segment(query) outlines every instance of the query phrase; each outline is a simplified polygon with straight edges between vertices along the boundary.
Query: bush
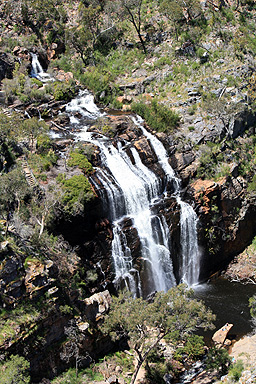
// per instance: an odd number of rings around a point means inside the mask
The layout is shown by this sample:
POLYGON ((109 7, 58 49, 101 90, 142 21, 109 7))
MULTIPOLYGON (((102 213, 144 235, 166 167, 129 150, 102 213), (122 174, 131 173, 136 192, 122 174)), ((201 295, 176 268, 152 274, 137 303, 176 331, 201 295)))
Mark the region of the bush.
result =
POLYGON ((58 175, 57 181, 61 182, 63 186, 65 192, 62 200, 65 205, 66 211, 72 213, 83 210, 84 204, 94 198, 94 194, 91 185, 88 180, 84 175, 75 175, 69 179, 65 179, 65 175, 58 175))
POLYGON ((71 99, 75 96, 75 82, 71 80, 67 83, 56 83, 54 86, 54 90, 53 95, 56 101, 62 100, 68 101, 71 99))
POLYGON ((0 365, 0 384, 9 384, 13 383, 18 384, 29 384, 30 380, 29 375, 29 362, 24 359, 23 357, 16 355, 11 355, 9 360, 5 362, 0 365))
POLYGON ((244 366, 242 360, 238 360, 237 362, 233 364, 229 371, 229 375, 235 382, 239 381, 240 376, 241 377, 244 366))
POLYGON ((205 351, 204 350, 204 344, 203 337, 201 336, 196 335, 193 335, 189 336, 184 347, 183 348, 184 354, 185 352, 188 356, 190 358, 194 360, 203 355, 205 351))
POLYGON ((52 147, 51 142, 51 140, 49 136, 45 134, 44 134, 37 136, 37 147, 38 153, 43 154, 47 153, 50 149, 52 147))
POLYGON ((161 104, 156 100, 152 100, 151 104, 146 104, 142 102, 132 104, 132 110, 145 119, 146 123, 153 129, 159 132, 168 132, 174 129, 178 125, 180 118, 178 114, 167 107, 165 105, 161 104))
POLYGON ((222 376, 228 372, 228 368, 231 362, 231 359, 229 355, 227 350, 222 348, 220 349, 216 349, 218 348, 214 347, 210 349, 209 350, 205 363, 206 363, 206 369, 211 370, 211 371, 216 369, 222 376))
POLYGON ((72 167, 78 166, 85 174, 89 175, 93 172, 93 168, 91 163, 88 160, 85 155, 77 151, 74 151, 70 153, 70 157, 67 162, 68 166, 74 166, 72 167))

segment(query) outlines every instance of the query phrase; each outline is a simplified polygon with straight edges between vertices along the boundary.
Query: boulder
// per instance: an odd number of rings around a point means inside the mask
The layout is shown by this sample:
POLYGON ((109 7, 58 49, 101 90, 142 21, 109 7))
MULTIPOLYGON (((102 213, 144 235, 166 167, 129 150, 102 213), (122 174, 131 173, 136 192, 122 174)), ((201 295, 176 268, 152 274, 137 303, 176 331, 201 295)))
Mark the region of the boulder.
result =
POLYGON ((105 290, 105 291, 97 293, 88 298, 84 300, 85 310, 85 314, 87 319, 93 321, 99 321, 103 316, 109 310, 111 302, 111 298, 110 294, 108 290, 105 290))
POLYGON ((232 116, 228 127, 228 131, 227 136, 230 138, 234 139, 241 135, 249 128, 253 126, 255 126, 256 121, 256 117, 255 113, 252 112, 247 109, 243 110, 243 111, 236 114, 232 116))
POLYGON ((232 327, 233 327, 233 324, 227 323, 222 327, 222 328, 215 332, 212 338, 213 341, 217 347, 220 347, 224 345, 227 335, 232 327))

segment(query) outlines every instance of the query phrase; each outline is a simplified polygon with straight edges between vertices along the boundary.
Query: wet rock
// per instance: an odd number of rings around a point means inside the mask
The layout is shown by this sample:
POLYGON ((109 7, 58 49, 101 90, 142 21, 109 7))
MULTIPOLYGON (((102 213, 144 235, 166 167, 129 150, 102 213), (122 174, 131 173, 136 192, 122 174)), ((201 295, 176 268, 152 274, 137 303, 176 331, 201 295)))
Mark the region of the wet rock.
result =
POLYGON ((137 150, 143 162, 148 165, 149 164, 151 164, 157 161, 156 155, 155 154, 152 150, 152 149, 148 141, 145 137, 144 137, 139 140, 137 140, 134 144, 134 146, 137 150))
POLYGON ((255 234, 253 216, 256 211, 256 205, 253 200, 249 201, 246 199, 247 193, 245 180, 241 177, 236 177, 228 176, 220 179, 216 182, 209 180, 198 180, 191 185, 197 206, 197 211, 201 225, 199 228, 199 240, 202 241, 205 251, 201 269, 204 276, 209 275, 224 267, 233 257, 243 251, 255 234))

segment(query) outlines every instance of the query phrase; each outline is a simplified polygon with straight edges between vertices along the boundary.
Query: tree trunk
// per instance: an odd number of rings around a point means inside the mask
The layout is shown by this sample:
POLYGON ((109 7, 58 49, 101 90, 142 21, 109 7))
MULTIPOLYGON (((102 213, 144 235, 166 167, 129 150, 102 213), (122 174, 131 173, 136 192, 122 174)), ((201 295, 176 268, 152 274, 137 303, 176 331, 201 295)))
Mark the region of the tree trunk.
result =
POLYGON ((144 361, 145 360, 138 360, 138 362, 135 370, 132 377, 130 384, 134 384, 137 377, 139 371, 144 361))

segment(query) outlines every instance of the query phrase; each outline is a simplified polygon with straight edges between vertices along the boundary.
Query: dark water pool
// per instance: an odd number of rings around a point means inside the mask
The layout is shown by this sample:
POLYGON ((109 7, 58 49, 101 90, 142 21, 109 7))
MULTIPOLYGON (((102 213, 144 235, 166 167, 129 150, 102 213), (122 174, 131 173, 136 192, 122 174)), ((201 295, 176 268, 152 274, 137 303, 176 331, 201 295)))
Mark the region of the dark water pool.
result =
POLYGON ((249 298, 255 294, 256 294, 256 285, 250 284, 245 285, 240 283, 232 282, 221 277, 213 281, 194 287, 196 298, 203 300, 208 307, 212 309, 216 316, 216 320, 215 322, 216 328, 214 331, 208 332, 206 338, 210 338, 216 330, 222 327, 226 323, 230 323, 234 324, 233 328, 230 330, 228 338, 233 339, 238 339, 253 331, 253 325, 250 314, 249 305, 249 298))

